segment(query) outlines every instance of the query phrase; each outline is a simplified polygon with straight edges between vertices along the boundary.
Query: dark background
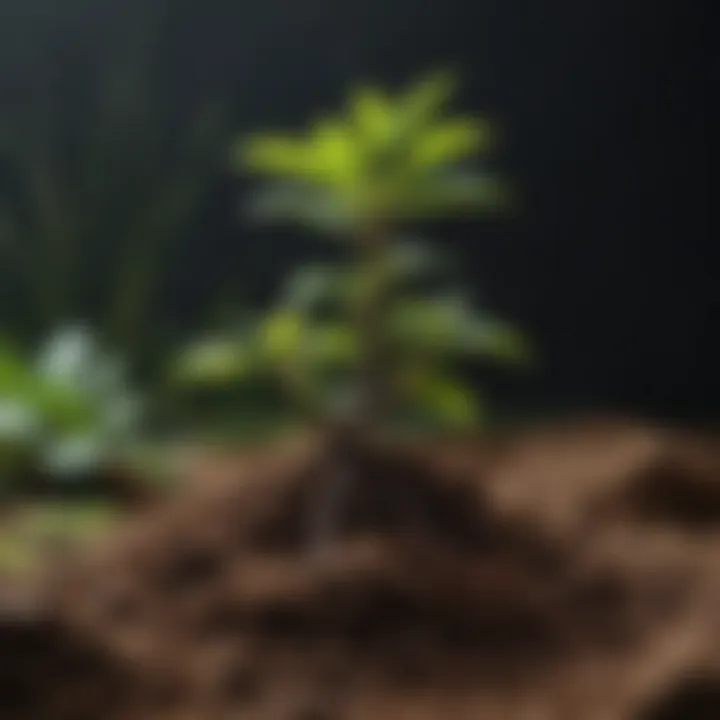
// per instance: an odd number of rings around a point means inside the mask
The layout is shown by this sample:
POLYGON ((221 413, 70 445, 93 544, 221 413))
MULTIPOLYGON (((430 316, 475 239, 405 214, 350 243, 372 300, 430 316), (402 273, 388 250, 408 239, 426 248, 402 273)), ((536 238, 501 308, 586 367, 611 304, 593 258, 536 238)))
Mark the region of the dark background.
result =
MULTIPOLYGON (((684 419, 716 419, 720 410, 720 350, 713 341, 720 327, 720 291, 715 280, 715 238, 709 193, 710 148, 707 128, 717 126, 709 78, 715 38, 706 0, 366 0, 360 3, 325 0, 175 1, 162 9, 157 54, 168 102, 183 106, 214 92, 228 98, 237 132, 271 126, 294 126, 340 101, 349 83, 362 78, 390 84, 401 83, 443 63, 463 72, 462 107, 488 113, 504 132, 492 165, 512 180, 520 202, 516 216, 506 221, 432 229, 432 236, 451 244, 466 258, 466 278, 479 300, 528 329, 543 357, 542 371, 524 378, 491 377, 495 395, 510 405, 544 410, 605 409, 684 419)), ((286 233, 260 232, 240 224, 236 207, 244 185, 219 172, 216 188, 190 238, 171 254, 161 299, 161 324, 178 337, 200 321, 196 309, 218 289, 231 301, 259 302, 270 296, 285 267, 326 250, 311 239, 286 233)), ((42 40, 31 36, 27 42, 48 42, 48 56, 70 75, 89 72, 118 5, 98 0, 79 14, 63 13, 63 0, 47 0, 53 31, 42 40)), ((71 117, 82 112, 69 96, 64 102, 71 117)), ((19 0, 1 0, 7 18, 19 0)))

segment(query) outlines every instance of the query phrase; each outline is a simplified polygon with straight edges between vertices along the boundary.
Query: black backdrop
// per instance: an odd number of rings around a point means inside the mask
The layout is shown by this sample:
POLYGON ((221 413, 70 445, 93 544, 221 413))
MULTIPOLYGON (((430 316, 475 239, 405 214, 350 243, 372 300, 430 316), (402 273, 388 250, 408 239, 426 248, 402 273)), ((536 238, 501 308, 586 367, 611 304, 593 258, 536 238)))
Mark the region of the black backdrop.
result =
MULTIPOLYGON (((439 63, 451 63, 465 75, 462 106, 487 112, 504 129, 503 143, 493 163, 514 182, 522 206, 512 221, 433 229, 433 236, 452 244, 467 260, 466 279, 483 302, 527 327, 543 354, 543 371, 519 382, 497 377, 496 393, 524 405, 618 409, 687 418, 716 417, 720 408, 720 351, 712 341, 720 334, 720 291, 717 287, 709 180, 711 157, 708 128, 716 126, 709 67, 716 40, 709 13, 712 0, 361 0, 176 0, 168 3, 165 40, 160 52, 169 94, 187 98, 213 88, 230 88, 237 131, 265 126, 292 126, 339 100, 348 83, 360 77, 391 83, 402 82, 439 63)), ((325 250, 310 239, 282 233, 261 233, 238 222, 237 203, 244 187, 222 177, 192 241, 175 252, 165 294, 165 324, 179 335, 195 321, 200 300, 217 287, 255 303, 269 296, 285 267, 325 250)), ((69 46, 88 35, 114 3, 91 4, 85 28, 62 19, 62 0, 54 0, 58 35, 67 35, 69 46)))
MULTIPOLYGON (((312 0, 295 4, 275 1, 247 13, 258 25, 252 34, 255 49, 227 46, 217 66, 241 71, 240 55, 259 59, 245 68, 246 110, 239 109, 240 124, 291 124, 335 100, 344 84, 358 76, 398 82, 437 62, 451 62, 466 74, 463 105, 489 112, 504 129, 504 141, 494 163, 513 180, 523 203, 518 217, 509 223, 445 229, 434 234, 454 243, 468 260, 468 274, 480 297, 497 310, 521 321, 532 333, 544 355, 543 371, 529 380, 502 383, 503 394, 554 407, 597 407, 679 417, 715 416, 720 408, 720 344, 712 342, 720 333, 720 291, 717 286, 709 190, 709 126, 714 126, 709 65, 715 39, 706 4, 698 0, 585 0, 367 0, 356 5, 312 0)), ((295 239, 261 236, 244 231, 222 241, 240 243, 246 261, 259 269, 252 287, 261 295, 276 271, 280 254, 286 262, 309 251, 295 239)), ((195 40, 210 47, 210 35, 195 40)))

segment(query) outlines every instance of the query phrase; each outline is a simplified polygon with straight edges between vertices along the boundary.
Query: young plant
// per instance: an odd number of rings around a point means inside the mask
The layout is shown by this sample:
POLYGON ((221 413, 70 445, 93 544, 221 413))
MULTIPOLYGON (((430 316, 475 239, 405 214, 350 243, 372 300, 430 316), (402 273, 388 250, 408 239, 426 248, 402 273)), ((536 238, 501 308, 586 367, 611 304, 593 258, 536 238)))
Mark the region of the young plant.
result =
POLYGON ((454 89, 453 78, 439 72, 392 98, 377 88, 358 88, 343 114, 318 120, 304 135, 261 133, 240 144, 237 161, 244 169, 274 181, 266 190, 260 206, 263 216, 296 221, 335 234, 348 242, 351 253, 352 323, 361 360, 343 421, 360 430, 381 425, 390 411, 395 388, 391 376, 392 357, 388 346, 392 331, 390 317, 392 273, 389 269, 395 237, 406 223, 438 218, 449 218, 493 208, 501 198, 497 182, 485 175, 466 170, 467 160, 490 147, 491 134, 487 121, 467 116, 448 116, 445 111, 454 89))
POLYGON ((448 219, 494 209, 503 198, 499 184, 487 175, 467 169, 468 161, 490 147, 492 135, 486 120, 467 116, 449 116, 445 110, 455 87, 451 77, 439 72, 394 96, 372 87, 356 89, 343 113, 321 119, 303 134, 261 133, 241 142, 237 149, 237 166, 268 181, 256 200, 255 213, 260 219, 295 222, 345 241, 351 259, 345 268, 309 268, 293 279, 282 300, 241 347, 221 342, 205 346, 185 360, 185 369, 224 372, 274 372, 302 408, 329 431, 327 477, 319 479, 321 490, 311 510, 313 532, 320 548, 338 531, 350 488, 359 488, 367 478, 357 477, 354 461, 357 438, 387 426, 408 403, 463 424, 475 419, 469 388, 461 384, 451 368, 461 355, 487 354, 516 359, 524 349, 515 331, 493 320, 476 317, 462 298, 432 297, 404 292, 402 281, 412 274, 402 262, 423 256, 418 247, 401 245, 398 239, 408 224, 434 219, 448 219), (331 385, 330 397, 318 390, 331 385))

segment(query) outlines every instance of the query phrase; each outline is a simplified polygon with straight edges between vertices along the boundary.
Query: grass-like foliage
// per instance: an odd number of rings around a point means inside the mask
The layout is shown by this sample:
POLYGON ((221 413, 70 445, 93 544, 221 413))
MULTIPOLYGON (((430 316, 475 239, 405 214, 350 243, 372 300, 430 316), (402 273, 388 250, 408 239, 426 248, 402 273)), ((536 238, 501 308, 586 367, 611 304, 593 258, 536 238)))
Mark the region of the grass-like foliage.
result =
POLYGON ((11 2, 8 13, 0 12, 0 96, 6 85, 21 84, 23 92, 13 93, 0 112, 0 293, 6 301, 0 308, 0 327, 26 342, 38 342, 58 326, 80 317, 97 328, 125 353, 144 357, 163 352, 157 330, 163 304, 162 288, 169 271, 169 258, 192 231, 220 169, 227 144, 225 106, 212 96, 194 96, 180 104, 172 101, 160 61, 169 26, 164 3, 151 0, 116 3, 108 21, 100 11, 84 35, 90 4, 82 0, 67 0, 56 13, 52 2, 30 0, 21 7, 11 2), (73 45, 57 30, 61 22, 69 23, 79 35, 73 45), (35 41, 22 44, 28 33, 35 41))

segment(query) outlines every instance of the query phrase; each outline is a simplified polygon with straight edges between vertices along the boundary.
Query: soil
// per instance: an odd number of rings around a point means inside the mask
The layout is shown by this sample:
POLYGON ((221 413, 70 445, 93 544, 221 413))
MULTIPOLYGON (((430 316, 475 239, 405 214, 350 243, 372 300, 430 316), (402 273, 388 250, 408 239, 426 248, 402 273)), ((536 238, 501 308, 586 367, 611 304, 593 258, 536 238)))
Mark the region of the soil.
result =
POLYGON ((321 443, 309 439, 295 445, 278 445, 239 457, 216 457, 197 464, 194 483, 179 497, 137 515, 103 545, 49 576, 33 613, 0 612, 0 717, 12 720, 637 720, 720 719, 720 445, 715 438, 617 421, 578 424, 493 440, 384 445, 370 440, 354 449, 351 466, 358 479, 344 499, 342 521, 321 555, 307 545, 329 461, 321 443))

